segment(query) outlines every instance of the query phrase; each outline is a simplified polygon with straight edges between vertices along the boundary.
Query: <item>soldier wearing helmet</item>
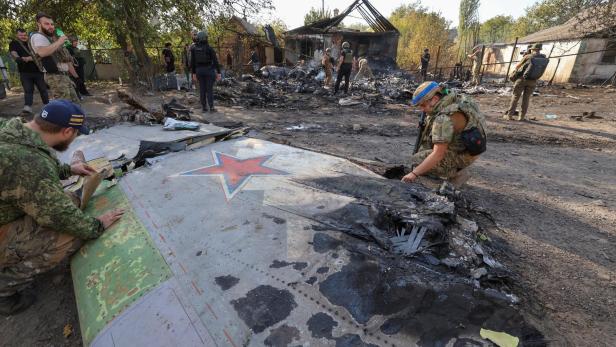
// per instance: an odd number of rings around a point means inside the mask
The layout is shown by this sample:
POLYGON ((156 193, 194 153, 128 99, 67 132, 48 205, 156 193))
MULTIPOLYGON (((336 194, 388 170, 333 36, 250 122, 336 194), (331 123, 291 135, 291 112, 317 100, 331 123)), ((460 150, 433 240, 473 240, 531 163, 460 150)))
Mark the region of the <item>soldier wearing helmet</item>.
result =
POLYGON ((456 186, 463 184, 468 178, 468 173, 464 170, 478 158, 486 149, 485 120, 479 109, 478 105, 469 97, 450 91, 445 87, 433 81, 421 84, 416 90, 413 96, 412 105, 420 108, 426 115, 426 127, 419 135, 421 139, 418 151, 411 159, 413 168, 411 172, 402 178, 403 182, 413 182, 420 176, 428 175, 435 176, 449 180, 456 186))
POLYGON ((539 60, 545 60, 550 61, 540 52, 542 48, 542 43, 537 43, 530 46, 527 52, 516 66, 510 77, 511 80, 515 81, 513 89, 512 97, 509 108, 504 115, 504 120, 511 120, 511 116, 515 115, 518 102, 521 96, 522 100, 521 110, 517 118, 518 121, 524 121, 527 113, 530 101, 530 97, 533 93, 536 87, 538 77, 539 79, 545 70, 546 64, 537 76, 529 76, 527 72, 531 63, 534 58, 539 58, 539 60))
POLYGON ((191 49, 191 69, 194 82, 198 80, 199 87, 200 99, 203 112, 207 112, 209 107, 209 112, 216 112, 214 105, 213 87, 215 82, 221 79, 221 68, 214 50, 208 43, 208 37, 206 32, 197 32, 195 45, 191 49))
POLYGON ((349 85, 349 81, 354 61, 353 52, 350 48, 350 44, 347 42, 342 43, 342 48, 340 56, 338 60, 338 66, 337 70, 338 72, 334 92, 335 95, 338 91, 343 77, 344 77, 345 81, 344 91, 348 94, 349 85))

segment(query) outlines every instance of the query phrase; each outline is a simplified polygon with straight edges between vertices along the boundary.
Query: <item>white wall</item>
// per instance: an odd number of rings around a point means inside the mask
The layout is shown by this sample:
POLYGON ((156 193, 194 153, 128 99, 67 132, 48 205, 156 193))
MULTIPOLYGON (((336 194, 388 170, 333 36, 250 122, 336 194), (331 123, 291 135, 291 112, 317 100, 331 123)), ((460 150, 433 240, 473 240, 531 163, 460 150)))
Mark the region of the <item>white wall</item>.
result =
MULTIPOLYGON (((603 82, 612 76, 616 71, 616 64, 607 64, 601 62, 604 52, 599 52, 577 56, 578 57, 576 65, 571 78, 576 82, 584 83, 599 82, 603 82)), ((608 39, 586 39, 584 42, 584 50, 585 52, 604 50, 608 42, 608 39)))

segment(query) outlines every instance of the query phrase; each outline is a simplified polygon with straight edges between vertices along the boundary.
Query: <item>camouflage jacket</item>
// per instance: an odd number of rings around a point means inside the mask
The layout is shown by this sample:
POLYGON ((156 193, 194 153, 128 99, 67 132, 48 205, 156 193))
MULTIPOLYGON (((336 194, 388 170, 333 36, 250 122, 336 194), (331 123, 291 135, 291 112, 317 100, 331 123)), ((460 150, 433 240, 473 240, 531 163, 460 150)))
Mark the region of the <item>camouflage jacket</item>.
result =
POLYGON ((466 116, 467 123, 463 131, 475 127, 479 128, 485 135, 485 119, 476 102, 469 97, 454 92, 450 92, 437 103, 432 112, 428 114, 426 121, 426 126, 423 132, 420 150, 427 150, 432 149, 435 143, 448 143, 449 150, 460 153, 464 152, 466 148, 462 142, 460 135, 454 132, 454 127, 450 117, 453 113, 460 112, 466 116))
POLYGON ((78 208, 64 192, 60 180, 71 176, 70 166, 59 162, 51 148, 46 145, 38 134, 25 126, 18 117, 10 120, 0 120, 0 225, 6 225, 26 215, 31 216, 39 225, 61 233, 66 233, 82 239, 89 239, 98 237, 103 231, 102 224, 96 219, 86 215, 78 208))

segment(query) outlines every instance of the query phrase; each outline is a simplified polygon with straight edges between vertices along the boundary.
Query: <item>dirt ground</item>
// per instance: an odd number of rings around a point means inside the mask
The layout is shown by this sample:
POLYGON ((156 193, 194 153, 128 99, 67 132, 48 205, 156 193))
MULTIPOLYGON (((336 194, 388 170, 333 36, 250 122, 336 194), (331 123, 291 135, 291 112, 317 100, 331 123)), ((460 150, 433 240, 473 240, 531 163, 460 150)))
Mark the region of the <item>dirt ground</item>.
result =
MULTIPOLYGON (((616 199, 616 91, 612 88, 579 88, 545 87, 531 100, 530 122, 505 121, 501 117, 510 97, 491 94, 475 95, 488 119, 489 149, 473 167, 473 176, 463 189, 463 194, 476 210, 485 212, 480 225, 489 238, 504 240, 510 252, 502 259, 516 274, 517 292, 522 298, 521 308, 527 317, 540 328, 552 346, 613 346, 616 339, 616 199), (602 118, 577 120, 570 118, 590 111, 602 118), (558 116, 554 121, 544 117, 553 114, 558 116)), ((379 167, 407 164, 415 140, 417 115, 407 106, 390 104, 374 108, 360 105, 349 107, 338 106, 337 99, 300 95, 295 106, 281 110, 252 110, 244 108, 219 106, 219 113, 204 115, 207 121, 240 121, 252 128, 251 136, 353 159, 379 167), (291 127, 302 125, 299 130, 291 127)), ((70 276, 65 267, 36 281, 39 300, 33 308, 17 316, 0 319, 1 346, 79 346, 81 342, 70 276), (73 333, 67 339, 62 335, 65 324, 73 325, 73 333)), ((88 99, 83 106, 98 126, 115 123, 122 105, 115 96, 115 85, 101 85, 91 88, 97 96, 88 99)), ((197 103, 195 96, 172 92, 141 97, 148 105, 155 106, 175 95, 181 103, 195 107, 197 103)), ((9 98, 0 101, 0 116, 9 117, 20 112, 22 96, 11 91, 9 98)))

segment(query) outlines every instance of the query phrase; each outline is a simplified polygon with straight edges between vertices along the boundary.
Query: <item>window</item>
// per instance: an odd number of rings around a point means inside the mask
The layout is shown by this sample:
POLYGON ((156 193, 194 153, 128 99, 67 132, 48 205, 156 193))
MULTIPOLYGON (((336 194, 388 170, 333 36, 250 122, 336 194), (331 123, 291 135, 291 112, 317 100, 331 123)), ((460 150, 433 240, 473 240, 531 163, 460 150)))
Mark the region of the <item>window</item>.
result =
POLYGON ((616 39, 612 39, 607 42, 603 56, 601 62, 607 64, 616 64, 616 39))

